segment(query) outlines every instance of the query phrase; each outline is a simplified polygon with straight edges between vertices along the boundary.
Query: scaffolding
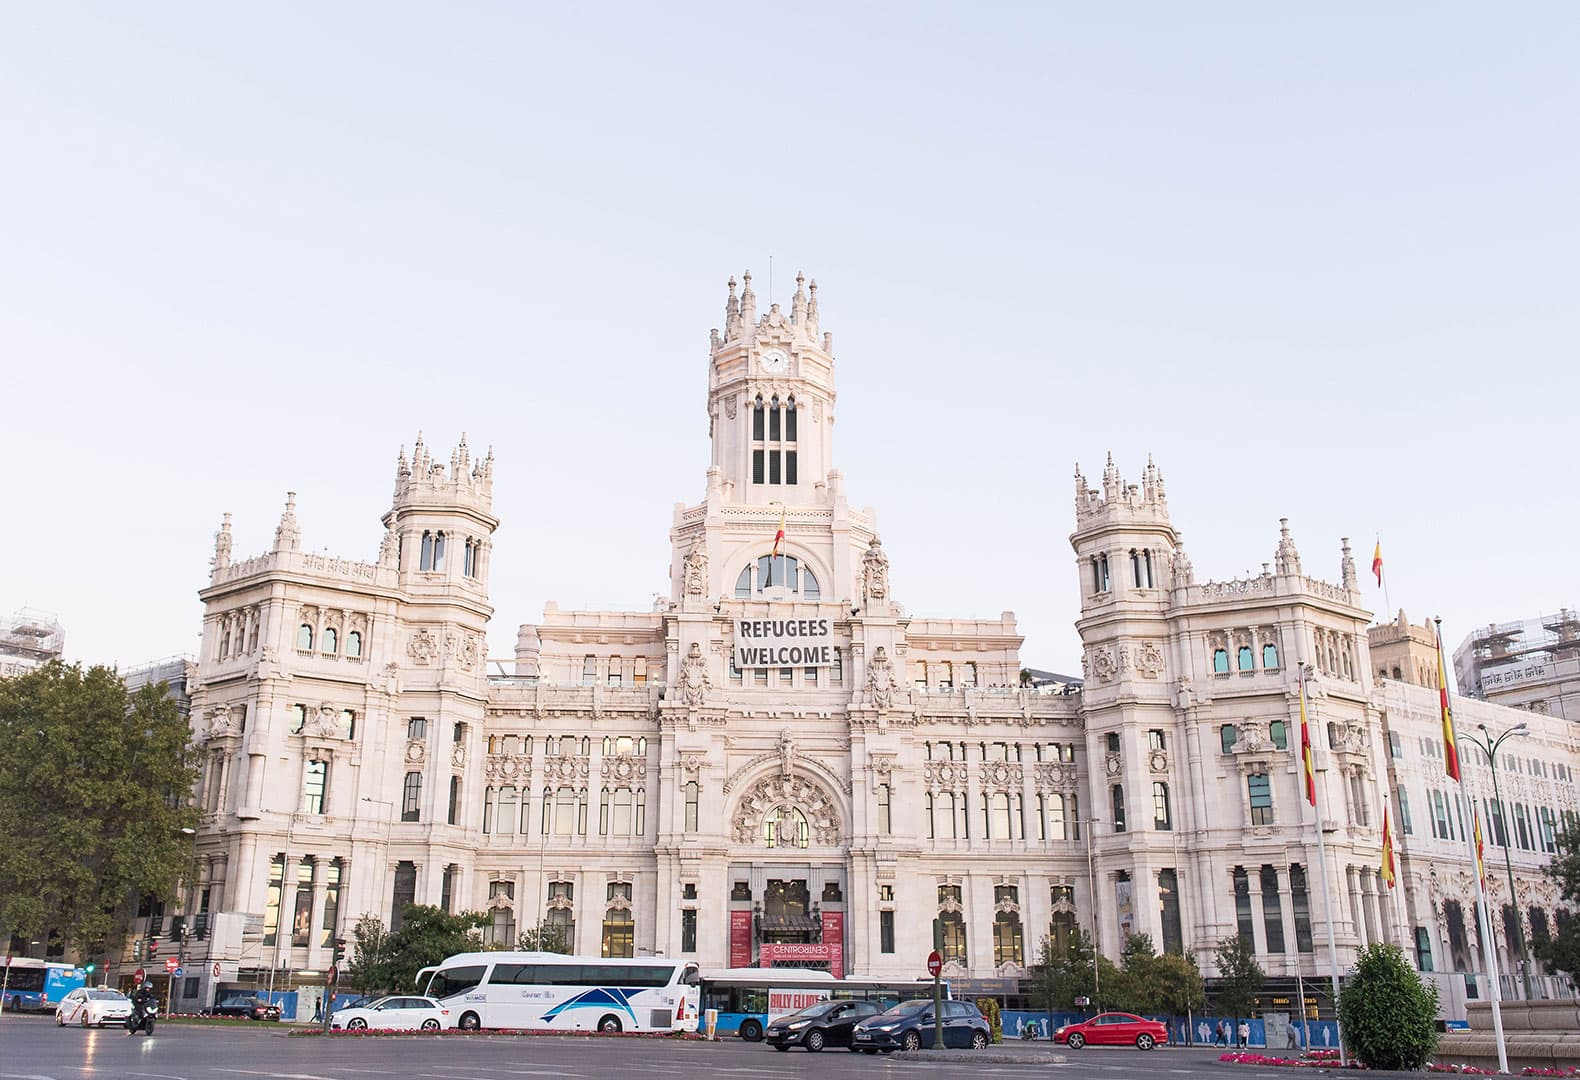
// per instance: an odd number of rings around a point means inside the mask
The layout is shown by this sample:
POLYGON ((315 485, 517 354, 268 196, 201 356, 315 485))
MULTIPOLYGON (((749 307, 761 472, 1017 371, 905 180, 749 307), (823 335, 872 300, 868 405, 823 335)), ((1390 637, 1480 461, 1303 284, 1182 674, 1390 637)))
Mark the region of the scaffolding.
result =
POLYGON ((1457 680, 1463 691, 1479 694, 1482 672, 1487 668, 1521 660, 1544 658, 1550 661, 1580 657, 1580 612, 1563 606, 1555 616, 1541 616, 1521 621, 1493 624, 1473 632, 1455 652, 1454 659, 1457 680))
POLYGON ((0 657, 13 658, 23 667, 33 667, 61 657, 64 651, 64 630, 56 616, 23 607, 9 616, 0 616, 0 657))

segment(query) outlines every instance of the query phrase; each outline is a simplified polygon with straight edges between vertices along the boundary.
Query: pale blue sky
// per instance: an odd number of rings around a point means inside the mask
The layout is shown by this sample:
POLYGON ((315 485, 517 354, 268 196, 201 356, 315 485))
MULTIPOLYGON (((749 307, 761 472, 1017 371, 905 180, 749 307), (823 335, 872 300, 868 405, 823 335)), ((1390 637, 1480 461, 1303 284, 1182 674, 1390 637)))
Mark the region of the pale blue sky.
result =
POLYGON ((1280 516, 1289 516, 1308 571, 1337 578, 1340 535, 1353 536, 1362 571, 1381 532, 1394 606, 1441 616, 1452 644, 1476 625, 1580 604, 1573 473, 1580 236, 1580 8, 1572 4, 675 4, 8 4, 0 8, 0 328, 9 526, 0 531, 0 611, 25 604, 61 614, 71 656, 129 664, 195 648, 208 555, 222 510, 235 512, 238 556, 267 547, 286 489, 296 489, 305 547, 363 559, 376 553, 397 450, 421 428, 445 455, 460 432, 497 453, 494 656, 545 602, 645 609, 666 584, 671 505, 700 499, 706 465, 706 336, 721 321, 725 278, 751 267, 764 295, 771 252, 781 301, 797 268, 815 277, 840 366, 836 453, 852 503, 877 508, 898 598, 919 616, 1020 616, 1028 665, 1078 671, 1071 465, 1096 475, 1109 448, 1131 480, 1153 452, 1200 577, 1226 578, 1271 560, 1280 516))

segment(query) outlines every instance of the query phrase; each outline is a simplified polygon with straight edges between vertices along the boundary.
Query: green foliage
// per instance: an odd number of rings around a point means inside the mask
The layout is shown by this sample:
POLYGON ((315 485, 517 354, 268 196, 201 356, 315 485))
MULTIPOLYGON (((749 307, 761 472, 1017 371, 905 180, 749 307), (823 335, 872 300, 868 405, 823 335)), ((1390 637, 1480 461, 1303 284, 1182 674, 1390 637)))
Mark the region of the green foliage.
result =
MULTIPOLYGON (((1557 834, 1557 851, 1544 872, 1558 887, 1561 895, 1572 907, 1580 907, 1580 827, 1572 827, 1557 834)), ((1534 952, 1547 966, 1566 975, 1576 987, 1580 989, 1580 919, 1571 918, 1550 940, 1535 942, 1534 952)))
POLYGON ((147 686, 132 696, 112 668, 55 663, 0 683, 0 875, 0 936, 48 937, 89 957, 118 949, 128 927, 128 900, 145 895, 169 901, 190 861, 192 841, 180 831, 196 827, 198 813, 187 803, 200 767, 189 729, 163 683, 147 686))
POLYGON ((348 985, 368 996, 386 993, 393 986, 385 960, 389 947, 389 934, 382 921, 376 915, 364 914, 357 920, 352 932, 352 952, 348 962, 345 981, 348 985))
POLYGON ((1118 970, 1109 990, 1105 992, 1105 1000, 1121 1010, 1141 1014, 1152 1014, 1160 1011, 1161 1002, 1154 974, 1159 959, 1149 934, 1133 934, 1127 936, 1118 970))
POLYGON ((992 1043, 998 1044, 1003 1042, 1001 1013, 998 1001, 994 998, 982 997, 975 1000, 976 1005, 990 1026, 992 1043))
POLYGON ((376 916, 363 914, 353 929, 356 951, 348 969, 348 976, 365 994, 413 992, 417 974, 422 968, 435 966, 453 954, 483 950, 480 929, 491 921, 490 915, 478 912, 451 914, 437 907, 422 905, 407 905, 400 929, 390 934, 376 916))
POLYGON ((563 927, 543 921, 537 925, 522 931, 515 946, 519 951, 563 953, 568 955, 572 952, 571 945, 565 935, 563 927))
POLYGON ((1221 940, 1215 951, 1215 960, 1219 975, 1215 994, 1218 1013, 1236 1019, 1248 1016, 1265 979, 1265 974, 1257 962, 1253 951, 1235 934, 1221 940))
POLYGON ((1423 981, 1398 946, 1375 944, 1361 949, 1356 966, 1340 994, 1338 1010, 1346 1041, 1366 1068, 1385 1070, 1415 1070, 1421 1068, 1434 1051, 1438 1037, 1435 1022, 1439 1001, 1437 987, 1423 981))
POLYGON ((1205 1005, 1204 981, 1194 957, 1174 954, 1166 954, 1157 958, 1152 967, 1150 975, 1154 983, 1158 1012, 1172 1016, 1179 1016, 1201 1011, 1205 1005))
POLYGON ((1066 948, 1058 950, 1051 936, 1044 936, 1039 947, 1038 958, 1032 966, 1029 978, 1033 994, 1044 1003, 1050 1014, 1061 1009, 1071 1009, 1077 996, 1092 997, 1093 951, 1090 936, 1077 928, 1071 934, 1066 948))

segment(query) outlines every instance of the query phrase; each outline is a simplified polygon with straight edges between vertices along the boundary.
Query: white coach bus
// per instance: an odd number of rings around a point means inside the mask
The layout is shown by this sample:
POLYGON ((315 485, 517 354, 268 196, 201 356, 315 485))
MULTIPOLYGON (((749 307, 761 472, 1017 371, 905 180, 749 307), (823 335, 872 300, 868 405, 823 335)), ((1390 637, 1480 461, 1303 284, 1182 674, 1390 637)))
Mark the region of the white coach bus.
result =
POLYGON ((458 954, 418 973, 416 982, 421 992, 440 1001, 457 1019, 457 1026, 470 1031, 478 1028, 655 1032, 696 1031, 700 1000, 698 969, 695 963, 659 958, 605 958, 569 956, 555 953, 490 951, 458 954))

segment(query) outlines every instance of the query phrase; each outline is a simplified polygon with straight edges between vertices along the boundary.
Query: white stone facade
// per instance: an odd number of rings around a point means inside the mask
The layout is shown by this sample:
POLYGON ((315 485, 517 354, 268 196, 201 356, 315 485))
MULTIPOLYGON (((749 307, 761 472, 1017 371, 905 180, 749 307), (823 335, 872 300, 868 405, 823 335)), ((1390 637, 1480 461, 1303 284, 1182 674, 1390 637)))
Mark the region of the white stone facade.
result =
POLYGON ((540 623, 521 626, 511 661, 484 661, 494 494, 492 456, 473 462, 463 440, 446 467, 419 441, 409 462, 403 451, 378 557, 361 563, 305 553, 290 501, 269 554, 233 562, 228 519, 217 538, 191 715, 206 752, 196 902, 206 911, 261 914, 264 931, 214 937, 206 948, 234 970, 326 968, 330 941, 365 911, 390 919, 400 899, 494 912, 500 940, 547 917, 571 931, 577 952, 687 955, 709 967, 756 961, 783 944, 848 973, 918 975, 938 916, 947 921, 947 973, 958 979, 1015 978, 1033 961, 1043 935, 1094 923, 1104 951, 1117 956, 1126 929, 1196 953, 1210 973, 1212 944, 1244 926, 1272 976, 1326 971, 1312 815, 1300 792, 1297 665, 1311 663, 1317 757, 1342 959, 1370 937, 1406 941, 1378 881, 1382 796, 1394 782, 1382 727, 1390 698, 1373 682, 1355 568, 1345 544, 1336 585, 1305 574, 1287 525, 1262 576, 1199 584, 1169 518, 1162 476, 1149 462, 1140 485, 1126 485, 1110 461, 1099 493, 1076 473, 1075 572, 1081 575, 1084 694, 1023 689, 1016 621, 915 618, 900 604, 873 513, 849 505, 833 458, 834 370, 831 336, 820 330, 815 282, 759 317, 748 274, 713 341, 707 380, 713 451, 702 502, 675 510, 669 595, 648 612, 564 611, 549 603, 540 623), (828 665, 738 671, 731 662, 739 620, 826 621, 834 650, 828 665), (766 561, 783 519, 782 560, 766 561))

